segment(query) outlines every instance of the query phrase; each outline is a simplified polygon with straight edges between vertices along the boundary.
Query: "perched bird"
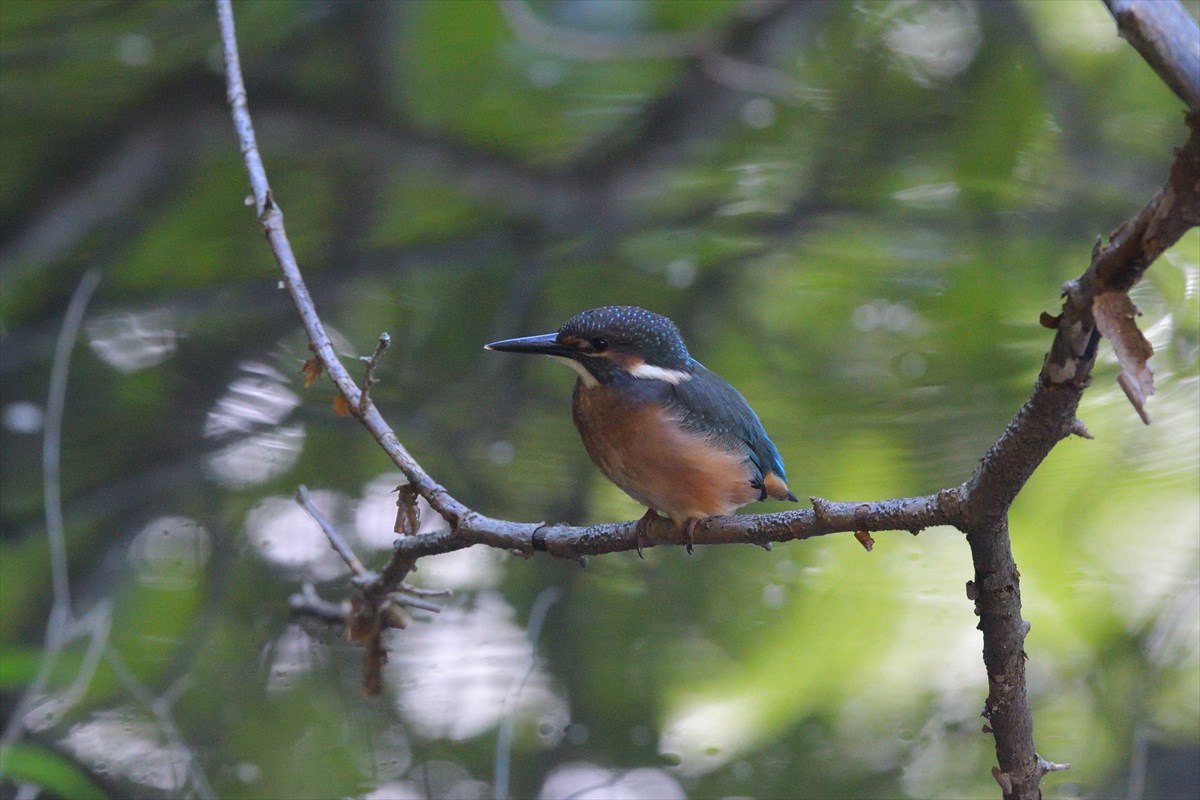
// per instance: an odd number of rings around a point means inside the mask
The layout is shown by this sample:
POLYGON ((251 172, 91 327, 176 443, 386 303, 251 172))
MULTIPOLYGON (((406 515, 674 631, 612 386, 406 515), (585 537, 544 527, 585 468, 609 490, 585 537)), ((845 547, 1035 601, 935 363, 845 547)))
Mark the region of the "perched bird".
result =
POLYGON ((675 324, 667 317, 633 306, 609 306, 582 311, 554 333, 503 340, 486 345, 488 350, 547 355, 571 367, 578 375, 573 394, 573 419, 589 455, 607 478, 648 509, 638 526, 638 551, 641 555, 642 529, 661 511, 681 529, 690 554, 697 524, 708 516, 725 515, 746 504, 767 498, 797 501, 788 488, 782 459, 754 411, 736 389, 691 357, 675 324))

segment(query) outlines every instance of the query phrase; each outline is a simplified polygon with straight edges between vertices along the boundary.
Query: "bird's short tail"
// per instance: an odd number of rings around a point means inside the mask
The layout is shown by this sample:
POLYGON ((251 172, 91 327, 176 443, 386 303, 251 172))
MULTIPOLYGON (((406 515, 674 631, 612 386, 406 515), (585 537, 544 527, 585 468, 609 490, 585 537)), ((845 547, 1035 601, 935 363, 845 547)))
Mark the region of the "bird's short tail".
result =
POLYGON ((790 491, 787 485, 778 475, 773 472, 768 472, 763 479, 763 487, 767 495, 774 499, 795 502, 799 501, 790 491))

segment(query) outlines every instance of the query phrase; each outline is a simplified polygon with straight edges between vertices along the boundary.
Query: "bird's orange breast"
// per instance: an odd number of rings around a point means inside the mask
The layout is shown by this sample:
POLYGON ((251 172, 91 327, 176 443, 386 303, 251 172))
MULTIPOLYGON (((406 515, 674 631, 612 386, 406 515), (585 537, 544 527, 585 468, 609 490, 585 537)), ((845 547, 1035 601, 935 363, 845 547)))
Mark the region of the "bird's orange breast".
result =
POLYGON ((605 385, 589 387, 577 383, 574 397, 573 419, 589 455, 605 475, 634 499, 668 516, 681 525, 688 519, 728 514, 741 506, 758 499, 759 491, 750 484, 753 469, 745 453, 731 450, 710 438, 682 429, 677 418, 661 406, 647 402, 630 402, 615 388, 605 385))

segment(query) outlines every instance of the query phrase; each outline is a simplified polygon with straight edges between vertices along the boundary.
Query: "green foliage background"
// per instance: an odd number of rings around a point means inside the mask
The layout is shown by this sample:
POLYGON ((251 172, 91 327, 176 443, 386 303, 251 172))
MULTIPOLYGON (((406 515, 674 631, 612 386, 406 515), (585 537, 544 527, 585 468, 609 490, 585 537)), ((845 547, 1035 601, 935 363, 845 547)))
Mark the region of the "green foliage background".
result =
MULTIPOLYGON (((986 682, 965 583, 972 573, 966 543, 952 529, 880 536, 869 555, 850 537, 750 548, 657 549, 575 565, 476 552, 431 560, 419 580, 456 589, 442 615, 393 634, 385 697, 359 696, 361 652, 326 630, 289 619, 286 598, 309 580, 330 600, 346 596, 345 577, 288 497, 305 482, 372 566, 387 560, 389 465, 361 428, 331 413, 328 383, 304 390, 296 373, 308 350, 253 217, 224 98, 214 11, 208 2, 5 2, 0 10, 0 709, 8 720, 38 671, 51 598, 38 425, 65 306, 86 268, 103 271, 70 365, 61 471, 74 615, 88 619, 101 659, 91 666, 86 636, 67 646, 50 677, 57 692, 82 676, 80 691, 5 755, 5 781, 31 780, 62 796, 485 797, 506 779, 512 797, 994 797, 992 741, 979 732, 986 682)), ((642 512, 590 466, 568 419, 569 374, 551 363, 483 353, 490 339, 552 330, 578 309, 612 303, 642 304, 676 319, 695 354, 749 397, 784 455, 795 493, 849 501, 925 493, 962 481, 1028 393, 1051 337, 1036 321, 1087 263, 1093 240, 1133 214, 1161 184, 1184 131, 1181 106, 1091 1, 799 3, 758 10, 728 0, 530 2, 529 11, 559 28, 624 43, 691 35, 707 44, 699 56, 586 59, 518 36, 493 2, 293 2, 237 3, 242 58, 264 158, 317 304, 347 356, 370 352, 381 330, 394 340, 375 395, 404 443, 456 496, 491 516, 588 522, 634 518, 642 512)), ((1080 413, 1096 440, 1063 442, 1018 498, 1011 521, 1027 616, 1030 687, 1040 754, 1073 767, 1046 779, 1047 797, 1194 797, 1200 748, 1200 238, 1194 230, 1152 268, 1134 294, 1157 352, 1153 426, 1143 427, 1119 391, 1108 346, 1080 413)))

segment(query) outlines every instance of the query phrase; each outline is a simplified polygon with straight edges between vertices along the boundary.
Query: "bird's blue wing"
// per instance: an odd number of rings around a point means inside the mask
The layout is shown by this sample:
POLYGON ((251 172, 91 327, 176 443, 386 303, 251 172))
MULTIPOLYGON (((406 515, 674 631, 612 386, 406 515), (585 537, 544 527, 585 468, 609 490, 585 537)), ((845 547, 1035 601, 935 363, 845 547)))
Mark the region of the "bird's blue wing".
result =
POLYGON ((681 413, 683 425, 690 430, 725 441, 732 447, 742 447, 757 472, 757 484, 761 487, 763 477, 772 472, 786 484, 786 473, 779 452, 765 431, 758 417, 742 395, 723 379, 697 362, 693 362, 696 367, 691 379, 671 386, 672 405, 681 413))

